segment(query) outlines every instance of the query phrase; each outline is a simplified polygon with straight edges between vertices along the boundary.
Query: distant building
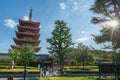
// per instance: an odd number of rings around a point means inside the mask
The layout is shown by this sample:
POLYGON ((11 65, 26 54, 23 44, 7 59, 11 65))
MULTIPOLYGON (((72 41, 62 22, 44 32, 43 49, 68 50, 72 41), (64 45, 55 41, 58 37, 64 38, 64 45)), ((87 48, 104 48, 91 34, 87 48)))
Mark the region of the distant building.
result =
POLYGON ((37 60, 37 64, 42 64, 42 66, 46 66, 53 67, 54 65, 54 55, 48 54, 40 54, 36 56, 37 60))
MULTIPOLYGON (((31 66, 36 66, 36 68, 38 64, 43 65, 41 67, 47 66, 52 67, 54 66, 54 61, 53 61, 55 56, 50 54, 36 54, 36 61, 30 63, 31 66)), ((4 60, 9 59, 10 59, 10 57, 8 53, 0 53, 0 60, 2 59, 6 59, 4 60)))
POLYGON ((6 53, 0 53, 0 59, 10 59, 10 56, 6 53))
MULTIPOLYGON (((39 35, 40 30, 39 25, 40 27, 40 22, 33 22, 32 19, 32 10, 31 8, 29 16, 29 20, 27 21, 19 19, 19 24, 17 25, 18 31, 16 31, 16 38, 13 38, 14 41, 16 45, 11 45, 12 49, 19 49, 26 45, 30 46, 34 46, 33 47, 36 53, 37 52, 40 50, 40 47, 37 46, 40 44, 40 39, 39 41, 40 33, 39 35)), ((49 54, 38 54, 40 55, 36 55, 36 58, 37 60, 33 62, 30 63, 33 63, 29 65, 34 66, 35 66, 39 64, 40 64, 44 66, 48 66, 53 67, 53 56, 49 54)), ((9 58, 10 60, 10 57, 8 53, 4 54, 0 53, 0 59, 7 59, 9 58)))
POLYGON ((31 8, 29 16, 29 20, 27 21, 19 19, 19 25, 17 26, 18 30, 17 32, 16 30, 16 37, 18 38, 13 38, 14 41, 16 45, 12 45, 10 46, 14 49, 19 49, 26 45, 29 45, 34 47, 36 53, 37 52, 40 50, 40 46, 39 48, 38 46, 40 42, 39 38, 40 36, 39 32, 40 30, 39 25, 40 27, 40 23, 38 22, 33 22, 32 19, 32 10, 31 8))

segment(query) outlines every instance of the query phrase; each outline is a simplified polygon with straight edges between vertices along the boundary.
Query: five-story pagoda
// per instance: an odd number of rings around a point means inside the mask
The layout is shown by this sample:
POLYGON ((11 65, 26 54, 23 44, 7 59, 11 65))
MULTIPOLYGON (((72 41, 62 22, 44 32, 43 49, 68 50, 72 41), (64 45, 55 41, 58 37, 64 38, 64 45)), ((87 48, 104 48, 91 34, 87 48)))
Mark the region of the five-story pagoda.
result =
POLYGON ((14 49, 19 49, 26 45, 29 45, 34 47, 36 53, 37 52, 40 50, 40 46, 39 48, 38 46, 40 42, 39 38, 40 36, 39 32, 40 30, 39 25, 40 27, 40 23, 38 22, 33 22, 32 19, 32 10, 31 8, 29 16, 29 20, 27 21, 19 19, 19 25, 17 25, 18 31, 16 31, 16 37, 18 38, 13 38, 14 41, 16 45, 12 45, 10 46, 14 49))

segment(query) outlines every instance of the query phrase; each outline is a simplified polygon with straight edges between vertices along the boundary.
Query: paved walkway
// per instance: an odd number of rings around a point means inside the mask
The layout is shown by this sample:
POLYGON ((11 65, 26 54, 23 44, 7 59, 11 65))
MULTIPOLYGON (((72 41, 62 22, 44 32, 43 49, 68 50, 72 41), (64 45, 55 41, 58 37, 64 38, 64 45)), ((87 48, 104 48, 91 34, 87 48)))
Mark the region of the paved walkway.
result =
MULTIPOLYGON (((21 74, 3 74, 1 75, 0 76, 0 80, 7 80, 7 77, 13 75, 11 76, 16 76, 12 79, 15 80, 23 80, 23 76, 22 78, 23 75, 21 74)), ((74 74, 70 73, 72 74, 68 73, 65 73, 65 76, 98 76, 98 73, 83 73, 81 74, 82 73, 78 74, 74 74)), ((38 80, 39 76, 39 74, 29 74, 26 78, 26 80, 38 80)))
MULTIPOLYGON (((38 78, 34 77, 30 77, 28 78, 27 76, 26 80, 38 80, 38 78)), ((23 80, 23 78, 21 77, 17 78, 13 78, 13 80, 23 80)), ((0 78, 0 80, 7 80, 7 78, 0 78)))
MULTIPOLYGON (((7 80, 7 77, 10 76, 14 76, 13 80, 23 80, 23 76, 22 78, 23 74, 0 74, 0 80, 7 80)), ((98 76, 98 73, 81 73, 77 74, 69 73, 65 73, 65 76, 98 76)), ((39 76, 39 74, 29 74, 26 76, 26 80, 38 80, 39 76)))

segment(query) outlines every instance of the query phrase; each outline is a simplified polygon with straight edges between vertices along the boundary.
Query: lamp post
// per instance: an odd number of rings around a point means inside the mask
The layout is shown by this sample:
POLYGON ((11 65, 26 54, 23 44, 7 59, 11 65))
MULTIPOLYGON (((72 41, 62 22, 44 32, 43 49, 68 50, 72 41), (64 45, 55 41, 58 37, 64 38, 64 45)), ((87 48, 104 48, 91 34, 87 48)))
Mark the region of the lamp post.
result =
POLYGON ((24 69, 23 76, 24 80, 25 80, 25 79, 27 72, 27 66, 25 64, 24 69))

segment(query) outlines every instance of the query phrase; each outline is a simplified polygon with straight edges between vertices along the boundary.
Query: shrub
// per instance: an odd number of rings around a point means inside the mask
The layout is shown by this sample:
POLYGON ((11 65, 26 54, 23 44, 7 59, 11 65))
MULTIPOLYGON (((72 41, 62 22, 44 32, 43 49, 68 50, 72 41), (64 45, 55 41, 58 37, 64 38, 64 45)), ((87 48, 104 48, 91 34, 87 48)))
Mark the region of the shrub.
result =
MULTIPOLYGON (((51 77, 49 78, 42 78, 42 80, 101 80, 97 77, 51 77)), ((40 79, 39 78, 39 80, 40 80, 40 79)))
MULTIPOLYGON (((13 70, 10 69, 10 66, 6 66, 2 65, 4 66, 0 66, 0 73, 23 73, 24 69, 24 66, 15 66, 13 70)), ((38 73, 40 71, 36 68, 38 67, 30 67, 28 66, 27 68, 29 73, 38 73)))
POLYGON ((9 59, 0 59, 0 63, 10 63, 11 60, 9 59))
POLYGON ((85 66, 84 70, 82 67, 83 66, 72 66, 70 67, 66 67, 64 68, 66 72, 71 73, 79 73, 92 72, 98 72, 98 66, 85 66))

